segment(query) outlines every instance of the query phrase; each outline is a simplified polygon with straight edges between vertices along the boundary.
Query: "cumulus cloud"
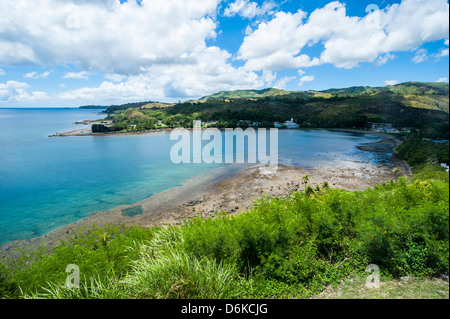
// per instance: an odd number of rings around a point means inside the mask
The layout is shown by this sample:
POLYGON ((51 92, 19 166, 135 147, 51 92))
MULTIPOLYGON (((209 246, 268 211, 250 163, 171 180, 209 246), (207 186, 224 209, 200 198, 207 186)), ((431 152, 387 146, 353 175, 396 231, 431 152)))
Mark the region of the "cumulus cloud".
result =
POLYGON ((300 87, 304 85, 304 83, 310 82, 314 81, 315 77, 312 75, 309 75, 301 77, 298 85, 300 87))
POLYGON ((51 71, 47 71, 40 74, 36 72, 30 72, 23 75, 25 78, 32 79, 46 79, 51 73, 51 71))
POLYGON ((140 73, 140 68, 158 64, 169 64, 183 61, 183 55, 202 44, 205 39, 214 37, 216 25, 208 15, 216 9, 219 0, 193 0, 185 1, 169 0, 165 1, 153 0, 142 0, 139 6, 134 0, 122 4, 117 0, 83 1, 66 1, 50 0, 46 1, 2 0, 0 6, 0 64, 13 65, 28 63, 43 65, 61 65, 74 64, 85 70, 93 69, 107 73, 114 73, 126 75, 140 73))
POLYGON ((0 102, 20 102, 37 101, 44 100, 48 98, 46 92, 36 91, 30 93, 27 91, 30 87, 29 83, 14 81, 8 81, 5 83, 0 83, 0 102))
MULTIPOLYGON (((59 97, 70 98, 94 97, 99 98, 111 96, 126 99, 132 97, 150 99, 173 97, 194 97, 212 93, 216 90, 244 87, 255 88, 265 83, 253 71, 231 66, 231 54, 215 46, 206 46, 206 40, 215 38, 217 25, 214 17, 220 0, 143 0, 139 2, 129 1, 121 4, 119 0, 77 1, 69 1, 49 0, 45 1, 2 0, 0 6, 0 64, 9 65, 33 64, 42 66, 69 65, 83 71, 67 73, 64 78, 86 79, 89 71, 104 72, 106 80, 99 86, 91 88, 87 87, 63 93, 59 97)), ((258 14, 271 8, 270 1, 266 5, 257 6, 258 14)), ((248 0, 246 4, 253 6, 248 0)))
POLYGON ((264 70, 262 75, 265 83, 267 86, 271 86, 274 81, 276 80, 277 76, 277 74, 271 71, 268 71, 264 70))
POLYGON ((288 83, 296 79, 296 77, 294 76, 285 76, 277 81, 273 87, 276 88, 281 89, 285 89, 288 83))
MULTIPOLYGON (((393 4, 381 10, 370 12, 364 17, 348 16, 345 4, 335 1, 315 10, 308 16, 304 11, 300 10, 295 13, 278 12, 269 22, 263 22, 250 34, 246 36, 239 52, 238 58, 245 61, 245 67, 249 70, 260 70, 265 69, 272 70, 297 67, 308 67, 328 63, 340 68, 353 68, 364 62, 375 63, 380 66, 394 57, 393 52, 400 51, 408 51, 418 47, 425 43, 442 39, 448 39, 449 29, 448 25, 449 15, 449 6, 446 0, 404 0, 399 4, 393 4), (303 47, 317 44, 324 45, 319 57, 311 57, 302 53, 303 47)), ((415 60, 421 60, 419 55, 415 60)))
POLYGON ((423 49, 420 49, 416 50, 415 55, 412 60, 412 61, 416 63, 420 63, 426 61, 428 59, 428 55, 427 50, 422 48, 423 49))
POLYGON ((84 71, 80 71, 82 72, 68 72, 62 77, 65 79, 83 79, 87 80, 88 78, 88 72, 84 71))
POLYGON ((232 17, 236 15, 239 15, 244 18, 251 19, 258 16, 262 16, 268 14, 272 14, 274 13, 273 9, 277 6, 273 1, 266 1, 260 6, 255 2, 247 0, 237 0, 232 3, 225 9, 224 14, 227 17, 232 17))
POLYGON ((412 59, 413 62, 417 63, 421 63, 430 59, 438 60, 442 58, 443 57, 449 56, 449 50, 448 48, 444 48, 440 49, 437 53, 430 54, 429 55, 427 50, 423 48, 422 48, 415 50, 415 55, 412 59))
POLYGON ((394 54, 386 53, 387 54, 377 57, 374 62, 376 66, 381 66, 385 64, 390 60, 392 60, 396 57, 395 56, 394 54))
POLYGON ((399 83, 397 80, 387 80, 383 83, 387 86, 391 86, 395 85, 399 83))
POLYGON ((114 82, 120 82, 126 78, 125 76, 118 74, 106 74, 105 77, 106 79, 111 81, 114 82))
POLYGON ((437 80, 434 82, 448 82, 448 78, 446 77, 442 77, 437 80))
POLYGON ((439 58, 449 56, 449 48, 445 48, 447 49, 441 49, 439 53, 434 56, 437 58, 439 58))
MULTIPOLYGON (((0 64, 11 65, 33 64, 43 66, 70 65, 84 71, 67 73, 63 78, 70 79, 87 79, 89 71, 104 72, 106 80, 100 86, 92 88, 82 88, 60 94, 63 98, 107 97, 107 94, 124 99, 131 97, 151 99, 171 97, 196 96, 213 93, 214 91, 242 86, 254 88, 264 83, 254 72, 231 66, 231 54, 215 46, 206 46, 206 40, 216 38, 216 26, 215 16, 220 0, 143 0, 139 2, 129 1, 121 4, 119 0, 77 1, 68 1, 51 0, 45 1, 5 0, 0 3, 0 64)), ((253 14, 261 14, 272 8, 271 1, 257 7, 253 14)), ((245 5, 254 9, 254 4, 247 1, 245 5)))
POLYGON ((199 97, 223 90, 239 89, 243 87, 250 88, 263 86, 264 82, 256 73, 235 68, 226 61, 232 56, 216 47, 210 47, 197 50, 191 53, 193 59, 199 62, 193 64, 155 65, 142 70, 142 74, 128 76, 124 81, 117 83, 110 80, 102 82, 99 87, 91 88, 83 88, 62 93, 59 97, 65 99, 115 99, 119 100, 178 99, 192 97, 199 97))

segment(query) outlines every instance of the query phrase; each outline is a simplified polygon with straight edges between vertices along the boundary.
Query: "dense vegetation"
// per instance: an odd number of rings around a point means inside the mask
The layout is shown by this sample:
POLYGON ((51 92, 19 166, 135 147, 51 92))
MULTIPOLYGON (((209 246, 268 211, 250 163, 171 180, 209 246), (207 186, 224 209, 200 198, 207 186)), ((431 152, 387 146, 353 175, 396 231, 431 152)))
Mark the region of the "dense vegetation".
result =
POLYGON ((138 131, 164 127, 192 127, 193 120, 201 120, 206 123, 214 122, 211 126, 220 128, 229 127, 246 127, 258 121, 260 127, 273 127, 273 121, 283 122, 292 118, 304 127, 333 128, 368 128, 371 122, 388 122, 399 128, 407 127, 422 128, 431 124, 448 122, 449 89, 447 83, 428 83, 411 82, 378 88, 364 87, 355 87, 343 89, 332 89, 324 91, 291 92, 277 89, 228 91, 214 94, 198 100, 174 104, 166 104, 154 102, 131 103, 119 106, 111 106, 106 112, 117 117, 108 117, 115 122, 110 129, 114 131, 138 131))
POLYGON ((83 109, 106 109, 110 108, 108 106, 92 105, 88 105, 84 106, 81 106, 78 108, 83 109))
POLYGON ((419 131, 414 131, 407 135, 405 141, 397 148, 396 153, 397 156, 407 161, 409 165, 419 169, 425 165, 437 165, 440 163, 445 163, 449 166, 449 145, 448 141, 449 135, 449 123, 444 124, 428 126, 419 131))
POLYGON ((382 279, 410 275, 422 277, 449 272, 449 194, 448 173, 429 165, 410 181, 403 178, 362 191, 353 192, 337 189, 330 189, 327 185, 292 194, 282 198, 261 198, 249 211, 236 215, 229 215, 225 212, 220 216, 212 219, 194 218, 179 226, 156 227, 147 229, 119 224, 101 228, 95 227, 75 232, 49 254, 43 252, 25 254, 13 264, 4 263, 1 268, 0 291, 3 297, 16 298, 29 297, 50 298, 299 298, 311 296, 349 276, 363 275, 367 265, 376 264, 380 267, 382 279), (66 267, 69 263, 79 265, 81 274, 81 285, 79 289, 65 287, 66 267))

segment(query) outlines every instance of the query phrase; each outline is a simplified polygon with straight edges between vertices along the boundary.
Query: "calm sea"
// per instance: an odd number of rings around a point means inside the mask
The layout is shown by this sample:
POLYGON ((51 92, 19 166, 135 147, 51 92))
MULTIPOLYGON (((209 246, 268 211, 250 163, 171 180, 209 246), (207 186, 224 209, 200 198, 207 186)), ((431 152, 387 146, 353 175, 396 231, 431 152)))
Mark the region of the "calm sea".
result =
MULTIPOLYGON (((147 134, 98 137, 49 137, 49 135, 83 128, 82 124, 75 126, 74 121, 103 118, 99 110, 61 109, 0 109, 0 245, 12 240, 27 239, 45 234, 58 227, 75 222, 97 211, 107 210, 119 205, 131 204, 178 185, 190 178, 225 164, 173 164, 170 158, 170 150, 177 141, 170 141, 170 132, 160 132, 147 134)), ((310 168, 320 166, 335 166, 346 167, 388 160, 387 156, 360 151, 356 148, 357 144, 379 141, 376 136, 321 130, 279 130, 279 162, 310 168)))

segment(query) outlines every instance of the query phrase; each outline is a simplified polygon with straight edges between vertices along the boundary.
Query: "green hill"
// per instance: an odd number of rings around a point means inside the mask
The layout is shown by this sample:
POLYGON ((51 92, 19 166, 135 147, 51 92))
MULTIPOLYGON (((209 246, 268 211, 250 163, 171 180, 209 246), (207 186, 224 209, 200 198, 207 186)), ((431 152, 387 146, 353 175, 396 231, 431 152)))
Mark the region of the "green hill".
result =
POLYGON ((263 122, 284 121, 293 117, 297 123, 309 123, 315 127, 365 127, 370 122, 390 122, 397 126, 420 127, 427 124, 448 122, 448 106, 449 100, 448 85, 441 83, 431 83, 409 82, 401 84, 379 88, 367 87, 355 87, 340 89, 333 89, 322 91, 295 92, 281 91, 285 94, 266 96, 256 99, 248 98, 250 91, 239 91, 240 95, 246 97, 237 99, 219 99, 218 96, 239 96, 234 91, 215 94, 213 98, 205 98, 201 101, 194 101, 176 105, 166 110, 170 114, 176 114, 195 115, 204 121, 232 121, 247 120, 263 122))
MULTIPOLYGON (((274 121, 283 122, 292 118, 302 126, 322 128, 362 128, 370 126, 370 122, 390 122, 396 127, 406 127, 423 128, 428 125, 443 124, 448 126, 449 113, 449 89, 447 83, 434 83, 408 82, 391 86, 379 87, 360 86, 338 89, 332 89, 321 91, 288 91, 276 89, 224 91, 196 100, 173 104, 152 102, 134 103, 110 107, 106 112, 120 114, 131 108, 151 118, 153 122, 161 120, 165 127, 187 126, 192 125, 192 121, 200 119, 204 122, 215 122, 217 127, 245 127, 250 121, 257 122, 264 127, 272 127, 274 121)), ((126 128, 132 125, 146 127, 150 125, 145 117, 131 119, 127 116, 122 119, 127 123, 120 123, 121 116, 115 119, 118 128, 126 128)))
POLYGON ((358 94, 367 93, 371 94, 379 92, 386 92, 388 91, 404 95, 414 94, 417 95, 449 95, 449 87, 448 83, 430 82, 416 82, 412 81, 394 85, 390 85, 382 87, 356 86, 347 88, 335 89, 329 89, 320 92, 335 94, 358 94))
POLYGON ((448 102, 449 88, 448 83, 426 82, 407 82, 395 85, 381 87, 359 86, 344 88, 335 88, 319 91, 288 91, 272 88, 260 90, 245 90, 223 91, 210 95, 194 101, 188 101, 185 103, 192 103, 205 102, 209 100, 227 100, 246 99, 258 99, 270 97, 282 98, 303 99, 309 99, 319 97, 327 98, 336 97, 355 97, 368 96, 383 92, 392 92, 403 97, 406 104, 411 107, 438 110, 449 112, 448 102))
POLYGON ((449 95, 449 83, 431 82, 407 82, 391 86, 389 86, 390 91, 400 94, 406 94, 427 95, 449 95))
POLYGON ((359 86, 353 86, 355 87, 343 88, 338 89, 336 88, 320 91, 324 93, 337 94, 355 94, 370 93, 374 93, 384 91, 389 91, 389 87, 379 87, 359 86))
POLYGON ((203 97, 198 101, 203 101, 211 99, 241 99, 258 98, 262 98, 266 97, 286 95, 291 94, 291 92, 279 89, 273 88, 266 88, 268 89, 256 90, 245 90, 223 91, 207 96, 203 97))
POLYGON ((110 107, 108 106, 92 105, 87 105, 85 106, 80 106, 79 109, 107 109, 110 107))

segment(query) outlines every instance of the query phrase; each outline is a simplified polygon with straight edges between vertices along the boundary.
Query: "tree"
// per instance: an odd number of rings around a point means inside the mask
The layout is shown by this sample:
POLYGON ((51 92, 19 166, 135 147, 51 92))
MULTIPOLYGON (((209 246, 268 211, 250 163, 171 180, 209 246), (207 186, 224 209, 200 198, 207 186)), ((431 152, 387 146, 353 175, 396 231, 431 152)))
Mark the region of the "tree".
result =
POLYGON ((303 176, 302 181, 303 184, 305 184, 305 191, 306 193, 306 188, 307 184, 309 181, 310 180, 308 175, 304 175, 306 176, 303 176))
POLYGON ((400 171, 401 170, 397 167, 394 167, 392 170, 393 173, 397 176, 397 175, 400 171))

